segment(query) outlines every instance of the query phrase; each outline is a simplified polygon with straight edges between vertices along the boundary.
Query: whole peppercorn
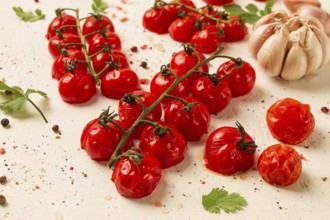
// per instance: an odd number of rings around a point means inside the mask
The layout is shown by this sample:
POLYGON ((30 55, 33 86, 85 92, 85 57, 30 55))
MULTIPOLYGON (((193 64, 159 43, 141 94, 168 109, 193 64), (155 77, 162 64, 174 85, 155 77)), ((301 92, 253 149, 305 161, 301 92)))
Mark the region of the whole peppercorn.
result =
POLYGON ((4 195, 0 195, 0 205, 4 205, 6 202, 6 197, 4 195))
POLYGON ((1 125, 4 127, 8 126, 9 124, 9 120, 7 118, 3 118, 1 121, 1 125))

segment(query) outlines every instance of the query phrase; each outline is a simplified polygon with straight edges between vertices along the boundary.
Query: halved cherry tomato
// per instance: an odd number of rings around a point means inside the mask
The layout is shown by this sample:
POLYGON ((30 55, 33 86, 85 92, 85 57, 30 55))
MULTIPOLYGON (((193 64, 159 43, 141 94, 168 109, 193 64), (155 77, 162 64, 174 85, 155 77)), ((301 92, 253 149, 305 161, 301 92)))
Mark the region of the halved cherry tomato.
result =
POLYGON ((81 50, 82 48, 81 41, 79 37, 79 36, 69 33, 65 33, 61 36, 63 37, 54 36, 49 39, 48 45, 48 49, 52 57, 55 58, 64 52, 62 51, 64 50, 81 50))
POLYGON ((261 176, 267 183, 278 186, 286 186, 290 185, 294 183, 298 180, 301 175, 302 169, 302 159, 301 161, 302 156, 298 154, 298 153, 292 146, 288 145, 275 144, 268 147, 263 151, 259 157, 258 162, 258 171, 261 176))
POLYGON ((91 39, 89 42, 88 53, 90 55, 92 55, 99 51, 103 48, 108 47, 110 47, 110 49, 115 49, 120 50, 121 48, 121 40, 118 35, 114 32, 107 31, 104 35, 100 34, 95 34, 91 39))
POLYGON ((315 122, 313 114, 311 112, 309 104, 303 104, 299 101, 291 98, 285 98, 280 100, 279 100, 272 105, 270 107, 267 111, 266 119, 268 128, 273 136, 278 140, 284 143, 291 144, 295 145, 300 143, 306 139, 310 135, 313 130, 315 126, 315 122))
POLYGON ((181 42, 188 42, 198 29, 197 30, 196 23, 196 18, 193 16, 187 16, 183 17, 180 17, 173 21, 168 28, 168 31, 171 38, 176 41, 181 42))
POLYGON ((61 14, 53 19, 50 23, 47 30, 46 38, 49 40, 51 37, 56 36, 61 36, 61 34, 68 33, 76 35, 78 35, 78 32, 76 26, 77 25, 75 17, 74 17, 71 15, 65 13, 61 13, 61 14), (57 34, 57 33, 59 30, 60 28, 61 30, 62 31, 61 32, 57 34), (65 27, 62 26, 68 26, 66 27, 65 27))
POLYGON ((115 29, 113 23, 109 17, 105 15, 99 14, 94 14, 85 19, 82 28, 82 32, 84 35, 88 35, 86 37, 87 43, 91 39, 94 34, 99 33, 103 31, 107 32, 105 31, 115 32, 115 29))

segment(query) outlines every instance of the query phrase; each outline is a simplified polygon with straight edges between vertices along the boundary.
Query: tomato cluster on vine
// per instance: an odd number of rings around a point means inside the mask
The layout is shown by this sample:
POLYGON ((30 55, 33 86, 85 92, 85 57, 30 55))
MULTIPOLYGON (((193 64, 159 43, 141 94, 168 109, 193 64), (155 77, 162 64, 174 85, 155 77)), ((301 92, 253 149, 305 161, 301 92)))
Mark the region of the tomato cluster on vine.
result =
POLYGON ((70 15, 63 9, 56 10, 56 16, 49 24, 46 36, 48 40, 48 50, 54 60, 52 66, 52 78, 59 80, 58 89, 61 98, 68 103, 81 103, 86 102, 91 99, 94 95, 98 86, 99 86, 102 94, 109 98, 120 99, 125 93, 140 89, 140 84, 138 76, 129 66, 129 63, 125 55, 121 50, 121 40, 115 31, 114 25, 110 18, 103 14, 92 14, 83 19, 79 18, 78 10, 71 9, 76 12, 76 16, 70 15), (128 85, 123 88, 122 84, 128 85))

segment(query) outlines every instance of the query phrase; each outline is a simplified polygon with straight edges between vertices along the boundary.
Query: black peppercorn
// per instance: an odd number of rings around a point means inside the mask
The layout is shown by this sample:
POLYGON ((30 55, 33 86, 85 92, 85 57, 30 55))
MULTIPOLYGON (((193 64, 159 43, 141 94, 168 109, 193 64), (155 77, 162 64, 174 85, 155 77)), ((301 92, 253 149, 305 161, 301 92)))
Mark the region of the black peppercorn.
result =
POLYGON ((1 121, 1 125, 4 127, 8 126, 9 124, 9 120, 7 118, 3 118, 1 121))

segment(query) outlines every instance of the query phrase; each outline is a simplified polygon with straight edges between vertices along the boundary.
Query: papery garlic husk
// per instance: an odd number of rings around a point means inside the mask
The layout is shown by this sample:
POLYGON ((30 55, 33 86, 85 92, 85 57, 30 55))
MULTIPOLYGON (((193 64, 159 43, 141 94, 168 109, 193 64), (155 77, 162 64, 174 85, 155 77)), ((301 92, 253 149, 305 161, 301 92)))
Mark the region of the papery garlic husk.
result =
POLYGON ((285 7, 286 6, 289 10, 290 12, 294 12, 298 10, 300 8, 304 6, 309 5, 319 7, 321 7, 321 3, 317 0, 284 0, 285 7))
POLYGON ((257 55, 257 59, 259 63, 265 70, 270 76, 279 76, 281 72, 283 61, 284 63, 285 54, 288 41, 288 38, 289 32, 285 25, 280 25, 274 34, 269 37, 262 46, 259 51, 257 55))
POLYGON ((323 53, 321 44, 317 37, 310 27, 309 27, 306 34, 305 43, 305 50, 308 60, 308 67, 306 73, 307 74, 311 74, 316 73, 316 69, 317 71, 320 67, 323 59, 323 53))
POLYGON ((288 14, 284 11, 277 11, 266 15, 262 17, 253 25, 253 29, 255 29, 261 26, 262 25, 272 23, 277 21, 278 22, 285 22, 287 20, 288 16, 288 14))

